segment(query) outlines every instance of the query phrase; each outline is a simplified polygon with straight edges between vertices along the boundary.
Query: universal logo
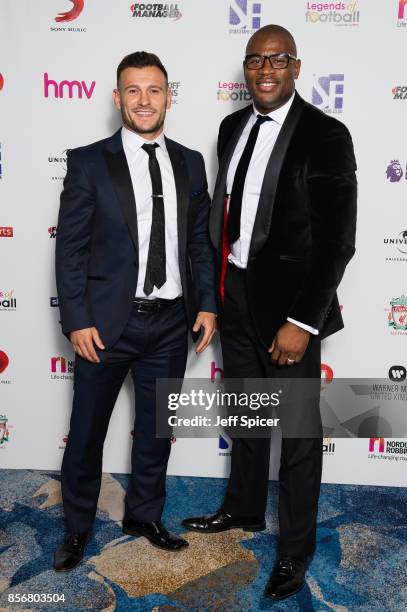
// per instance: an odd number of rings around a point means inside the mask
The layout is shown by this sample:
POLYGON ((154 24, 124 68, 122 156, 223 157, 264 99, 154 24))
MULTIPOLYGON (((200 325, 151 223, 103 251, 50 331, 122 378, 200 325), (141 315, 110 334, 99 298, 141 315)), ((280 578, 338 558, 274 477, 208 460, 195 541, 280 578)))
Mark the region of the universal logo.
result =
POLYGON ((261 27, 261 3, 253 0, 233 0, 229 6, 229 27, 229 34, 252 34, 261 27))
MULTIPOLYGON (((84 0, 68 0, 74 5, 70 10, 65 12, 61 12, 55 17, 55 21, 59 24, 67 23, 76 20, 82 12, 84 8, 84 0)), ((71 32, 82 33, 87 31, 87 27, 78 27, 61 25, 59 26, 51 26, 49 31, 56 32, 71 32)), ((63 1, 59 0, 61 2, 63 1)))
POLYGON ((66 163, 67 161, 67 151, 69 150, 64 150, 61 155, 57 156, 48 156, 48 163, 53 172, 60 172, 60 174, 51 176, 51 180, 63 180, 65 176, 67 169, 66 163))
POLYGON ((307 2, 305 15, 307 23, 315 24, 316 23, 329 23, 338 26, 359 26, 359 15, 358 4, 357 2, 345 3, 341 2, 327 3, 317 3, 307 2))
POLYGON ((176 21, 182 18, 182 14, 177 3, 163 4, 165 3, 136 3, 129 6, 132 13, 132 17, 143 18, 156 18, 171 19, 176 21))
MULTIPOLYGON (((387 249, 391 248, 392 252, 397 251, 402 255, 407 255, 407 230, 402 230, 398 235, 390 237, 386 237, 382 240, 387 249)), ((400 256, 392 256, 386 257, 386 262, 403 262, 407 261, 407 257, 405 257, 398 255, 400 256)))

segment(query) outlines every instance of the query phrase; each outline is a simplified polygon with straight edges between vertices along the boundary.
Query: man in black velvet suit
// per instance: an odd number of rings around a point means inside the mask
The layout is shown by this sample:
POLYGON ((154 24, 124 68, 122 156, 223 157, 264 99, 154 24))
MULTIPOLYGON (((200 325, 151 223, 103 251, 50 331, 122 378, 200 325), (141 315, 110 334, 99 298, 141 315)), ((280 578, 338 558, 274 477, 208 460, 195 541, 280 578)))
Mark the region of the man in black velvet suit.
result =
MULTIPOLYGON (((220 292, 220 328, 225 378, 320 378, 320 345, 322 339, 343 327, 336 291, 345 269, 355 250, 356 196, 356 166, 350 134, 343 124, 306 103, 295 91, 295 82, 301 69, 293 36, 282 27, 269 25, 256 32, 248 42, 244 64, 245 77, 254 104, 228 116, 221 123, 218 140, 219 169, 210 218, 210 236, 218 255, 217 264, 220 292)), ((314 437, 283 435, 281 455, 279 510, 279 556, 266 588, 266 595, 275 599, 288 597, 302 588, 307 562, 315 550, 316 523, 322 466, 322 430, 317 397, 313 411, 306 413, 304 405, 289 406, 299 423, 307 423, 311 414, 318 419, 314 437)), ((182 523, 189 529, 211 533, 237 527, 255 531, 263 529, 268 485, 270 438, 235 439, 233 443, 230 479, 222 506, 214 515, 187 519, 182 523)))
POLYGON ((166 70, 156 55, 144 52, 136 52, 124 58, 118 68, 114 101, 122 116, 123 127, 110 138, 70 151, 59 215, 56 250, 56 273, 62 328, 76 351, 73 406, 68 440, 61 471, 67 537, 55 553, 54 568, 59 571, 70 570, 81 561, 96 511, 101 482, 103 445, 113 407, 127 373, 131 371, 135 389, 136 413, 132 451, 132 469, 125 501, 124 534, 147 537, 153 544, 170 551, 187 547, 187 541, 168 532, 160 521, 165 498, 165 478, 171 443, 169 439, 155 438, 155 382, 157 378, 183 378, 186 364, 188 328, 196 342, 202 328, 204 334, 195 351, 202 352, 210 342, 215 330, 216 305, 214 256, 208 233, 209 198, 203 156, 165 137, 163 131, 165 113, 172 103, 166 70))

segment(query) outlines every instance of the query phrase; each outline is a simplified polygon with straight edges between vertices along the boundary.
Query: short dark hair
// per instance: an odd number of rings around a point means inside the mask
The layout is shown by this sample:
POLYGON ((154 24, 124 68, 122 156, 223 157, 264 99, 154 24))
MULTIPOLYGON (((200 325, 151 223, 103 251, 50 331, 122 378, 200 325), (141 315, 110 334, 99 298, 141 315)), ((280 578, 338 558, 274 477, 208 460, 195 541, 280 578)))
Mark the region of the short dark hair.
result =
POLYGON ((130 67, 137 68, 142 68, 150 66, 155 66, 160 69, 163 73, 168 84, 168 75, 166 70, 160 59, 156 54, 144 51, 138 51, 125 56, 122 60, 118 66, 117 71, 117 84, 119 84, 120 75, 125 69, 130 67))

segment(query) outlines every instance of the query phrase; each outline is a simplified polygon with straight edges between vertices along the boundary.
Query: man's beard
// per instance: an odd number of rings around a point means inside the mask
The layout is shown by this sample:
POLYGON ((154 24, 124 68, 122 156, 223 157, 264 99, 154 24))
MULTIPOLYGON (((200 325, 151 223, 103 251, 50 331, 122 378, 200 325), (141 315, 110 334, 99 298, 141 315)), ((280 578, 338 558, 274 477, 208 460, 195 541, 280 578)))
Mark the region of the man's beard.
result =
POLYGON ((155 123, 150 127, 146 128, 138 125, 135 121, 123 112, 122 113, 122 118, 124 125, 133 131, 139 134, 147 134, 154 133, 161 130, 164 123, 165 115, 158 118, 156 123, 155 123))

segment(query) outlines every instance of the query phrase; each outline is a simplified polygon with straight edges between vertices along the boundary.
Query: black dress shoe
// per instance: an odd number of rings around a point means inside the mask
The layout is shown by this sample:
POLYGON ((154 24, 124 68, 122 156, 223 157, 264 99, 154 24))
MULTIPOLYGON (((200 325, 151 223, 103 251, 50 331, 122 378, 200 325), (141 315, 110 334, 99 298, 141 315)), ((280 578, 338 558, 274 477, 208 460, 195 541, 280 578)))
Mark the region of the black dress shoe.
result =
POLYGON ((56 571, 69 571, 75 568, 81 561, 83 557, 86 544, 88 542, 90 535, 90 531, 79 533, 74 533, 66 534, 64 541, 57 549, 54 556, 54 562, 53 566, 56 571))
POLYGON ((212 515, 188 518, 182 521, 182 525, 186 528, 192 531, 197 531, 203 533, 217 533, 236 528, 241 528, 245 531, 261 531, 266 528, 265 521, 251 517, 247 518, 239 517, 234 517, 220 510, 212 515))
POLYGON ((279 558, 273 569, 265 590, 265 596, 277 600, 284 599, 293 595, 301 590, 305 584, 305 579, 306 561, 287 556, 279 558))
POLYGON ((123 518, 123 533, 137 537, 144 536, 154 545, 160 548, 171 551, 177 551, 183 549, 189 545, 186 540, 167 531, 161 521, 143 522, 139 522, 127 517, 123 518))

